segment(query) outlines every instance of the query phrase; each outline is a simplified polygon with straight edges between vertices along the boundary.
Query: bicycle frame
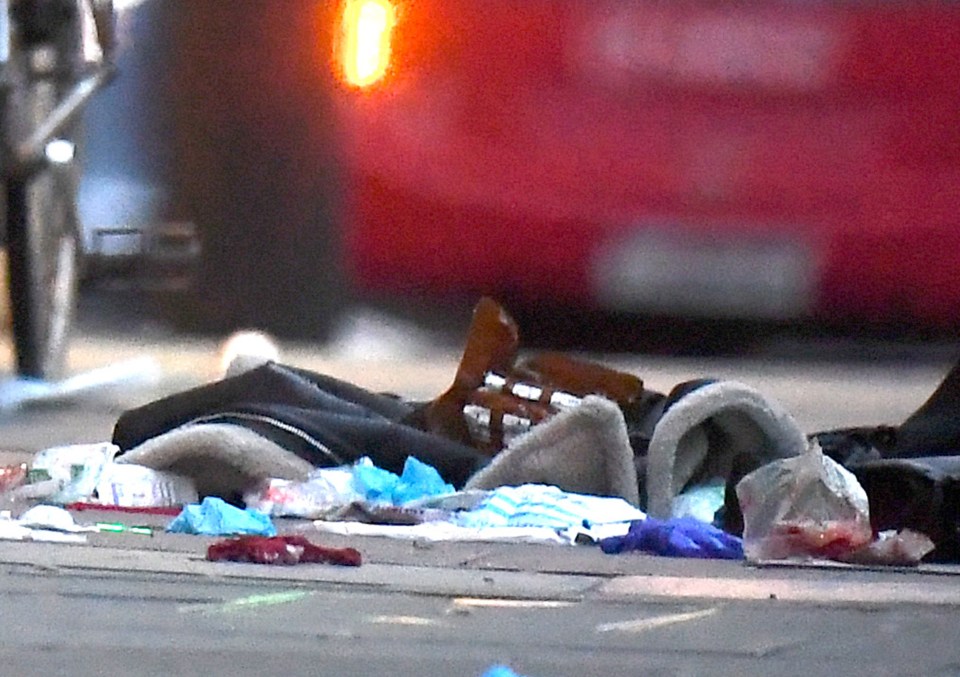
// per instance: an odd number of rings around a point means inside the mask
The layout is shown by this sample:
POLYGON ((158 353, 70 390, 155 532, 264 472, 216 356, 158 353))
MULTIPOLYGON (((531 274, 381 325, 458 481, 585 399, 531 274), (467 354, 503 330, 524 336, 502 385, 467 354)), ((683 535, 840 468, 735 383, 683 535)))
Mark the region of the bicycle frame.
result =
MULTIPOLYGON (((95 93, 109 82, 115 73, 110 61, 110 53, 113 47, 113 35, 99 35, 100 30, 108 31, 109 22, 97 22, 98 38, 104 55, 99 64, 89 72, 82 75, 59 99, 55 108, 22 138, 4 138, 0 143, 5 149, 0 165, 3 175, 21 175, 35 171, 49 162, 46 151, 48 146, 76 117, 95 93)), ((5 73, 15 50, 19 48, 18 33, 12 10, 17 0, 0 0, 0 73, 5 73)), ((3 86, 13 86, 6 78, 0 76, 3 86)), ((90 9, 96 11, 96 0, 92 0, 90 9)), ((79 50, 84 47, 79 43, 71 48, 79 50)), ((57 49, 64 49, 64 45, 56 45, 57 49)), ((84 3, 91 0, 79 0, 84 3)), ((113 11, 109 6, 106 11, 113 11)))

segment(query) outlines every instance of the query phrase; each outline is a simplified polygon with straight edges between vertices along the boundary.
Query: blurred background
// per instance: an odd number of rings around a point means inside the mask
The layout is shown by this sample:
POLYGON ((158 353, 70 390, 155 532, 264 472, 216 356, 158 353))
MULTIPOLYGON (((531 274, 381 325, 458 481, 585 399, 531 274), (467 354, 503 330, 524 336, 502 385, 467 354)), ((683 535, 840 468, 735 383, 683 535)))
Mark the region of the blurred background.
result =
POLYGON ((570 349, 695 354, 824 355, 912 357, 952 351, 960 318, 960 132, 954 120, 960 97, 960 8, 951 3, 796 3, 771 0, 744 3, 546 0, 243 0, 119 0, 118 78, 94 99, 85 117, 85 161, 80 200, 87 264, 78 322, 87 329, 217 335, 252 326, 285 338, 323 344, 371 333, 460 339, 479 296, 493 295, 518 319, 525 345, 570 349))

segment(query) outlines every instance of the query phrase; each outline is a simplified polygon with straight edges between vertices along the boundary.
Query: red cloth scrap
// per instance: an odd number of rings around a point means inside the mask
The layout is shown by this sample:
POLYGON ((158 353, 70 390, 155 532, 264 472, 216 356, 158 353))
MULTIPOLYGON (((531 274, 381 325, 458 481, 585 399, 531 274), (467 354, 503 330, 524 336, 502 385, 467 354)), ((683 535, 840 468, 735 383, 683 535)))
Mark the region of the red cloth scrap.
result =
POLYGON ((207 556, 208 561, 229 561, 268 564, 326 563, 345 566, 359 566, 361 562, 361 554, 354 548, 332 548, 313 544, 303 537, 298 535, 268 537, 251 535, 237 537, 216 542, 208 547, 207 556))

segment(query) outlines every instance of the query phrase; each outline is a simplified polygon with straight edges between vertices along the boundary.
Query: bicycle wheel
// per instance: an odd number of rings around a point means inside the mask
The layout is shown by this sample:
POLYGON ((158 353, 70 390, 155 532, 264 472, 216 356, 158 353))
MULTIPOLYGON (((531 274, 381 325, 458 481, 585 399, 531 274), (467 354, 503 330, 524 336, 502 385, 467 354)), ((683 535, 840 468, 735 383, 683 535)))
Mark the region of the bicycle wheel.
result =
MULTIPOLYGON (((52 380, 62 375, 66 365, 69 334, 76 303, 79 247, 76 202, 77 185, 75 160, 71 159, 61 164, 48 164, 31 173, 9 176, 5 186, 6 209, 5 214, 8 262, 8 283, 17 374, 23 376, 52 380)), ((57 64, 48 50, 39 54, 51 57, 46 60, 34 58, 32 76, 25 64, 20 72, 22 79, 12 95, 22 129, 33 129, 49 116, 57 102, 59 83, 49 73, 57 64)))
POLYGON ((76 302, 78 271, 78 241, 75 217, 75 186, 68 168, 48 168, 27 178, 9 180, 6 187, 6 214, 9 286, 11 301, 13 336, 16 359, 16 370, 19 375, 50 380, 61 376, 66 365, 70 330, 76 302))

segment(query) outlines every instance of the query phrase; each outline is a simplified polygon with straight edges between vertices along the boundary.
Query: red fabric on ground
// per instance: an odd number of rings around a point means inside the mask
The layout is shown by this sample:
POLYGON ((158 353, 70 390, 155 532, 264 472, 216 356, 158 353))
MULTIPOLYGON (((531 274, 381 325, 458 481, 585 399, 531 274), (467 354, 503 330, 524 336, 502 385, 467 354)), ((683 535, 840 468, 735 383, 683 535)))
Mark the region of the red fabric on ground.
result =
POLYGON ((219 541, 209 546, 206 558, 211 561, 231 561, 270 564, 326 563, 345 566, 359 566, 361 562, 361 554, 353 548, 331 548, 312 544, 305 537, 293 535, 269 537, 257 536, 245 536, 219 541))

